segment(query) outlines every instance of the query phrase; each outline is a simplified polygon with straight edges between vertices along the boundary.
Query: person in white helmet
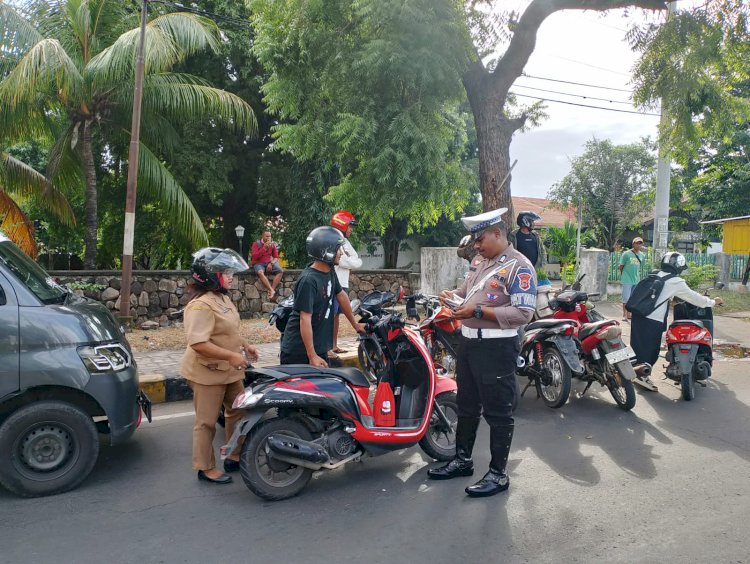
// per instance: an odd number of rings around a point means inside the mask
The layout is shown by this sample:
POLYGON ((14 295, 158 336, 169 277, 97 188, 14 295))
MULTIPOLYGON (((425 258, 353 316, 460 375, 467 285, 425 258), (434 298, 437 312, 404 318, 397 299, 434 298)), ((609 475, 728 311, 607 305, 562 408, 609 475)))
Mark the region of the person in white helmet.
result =
MULTIPOLYGON (((653 366, 658 359, 661 345, 662 335, 665 330, 670 301, 675 297, 699 307, 712 307, 724 303, 720 297, 712 299, 690 289, 684 279, 678 276, 687 268, 686 258, 680 253, 676 252, 668 252, 662 257, 660 270, 654 275, 663 281, 663 286, 656 299, 656 305, 652 312, 645 316, 636 312, 632 312, 631 346, 635 352, 638 363, 647 363, 653 366)), ((649 377, 637 377, 635 382, 652 391, 658 391, 657 387, 649 377)), ((638 284, 647 284, 649 279, 645 279, 638 284)))

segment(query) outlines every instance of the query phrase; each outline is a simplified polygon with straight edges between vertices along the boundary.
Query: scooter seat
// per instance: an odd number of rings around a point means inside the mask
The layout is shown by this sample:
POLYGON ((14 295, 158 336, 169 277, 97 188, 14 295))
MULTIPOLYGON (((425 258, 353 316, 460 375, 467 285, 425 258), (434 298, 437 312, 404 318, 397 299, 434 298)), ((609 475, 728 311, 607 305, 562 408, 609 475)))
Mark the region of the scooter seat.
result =
POLYGON ((370 383, 364 375, 359 369, 351 367, 335 368, 320 368, 309 365, 297 364, 292 364, 288 365, 282 365, 261 369, 253 369, 257 373, 270 375, 279 378, 271 372, 282 373, 290 377, 298 377, 314 375, 328 375, 341 378, 354 386, 369 387, 370 383))
POLYGON ((579 332, 579 338, 582 340, 586 338, 600 329, 604 326, 612 324, 612 320, 604 320, 596 322, 583 324, 579 332))
POLYGON ((543 329, 561 325, 562 324, 569 324, 574 325, 577 323, 573 320, 559 319, 554 318, 552 319, 541 319, 533 322, 526 325, 525 330, 528 331, 536 329, 543 329))
POLYGON ((670 328, 681 325, 693 325, 698 327, 702 329, 705 327, 703 322, 698 320, 689 320, 686 319, 674 321, 670 324, 670 328))

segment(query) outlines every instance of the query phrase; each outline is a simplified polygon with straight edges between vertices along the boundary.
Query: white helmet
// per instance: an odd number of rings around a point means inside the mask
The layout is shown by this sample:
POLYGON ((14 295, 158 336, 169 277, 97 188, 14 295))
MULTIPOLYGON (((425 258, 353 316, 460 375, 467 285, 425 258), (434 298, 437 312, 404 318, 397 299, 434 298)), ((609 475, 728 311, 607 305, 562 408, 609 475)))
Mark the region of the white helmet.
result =
POLYGON ((664 271, 671 272, 675 274, 679 274, 687 268, 687 263, 684 255, 678 252, 668 252, 663 255, 661 262, 661 269, 664 271))

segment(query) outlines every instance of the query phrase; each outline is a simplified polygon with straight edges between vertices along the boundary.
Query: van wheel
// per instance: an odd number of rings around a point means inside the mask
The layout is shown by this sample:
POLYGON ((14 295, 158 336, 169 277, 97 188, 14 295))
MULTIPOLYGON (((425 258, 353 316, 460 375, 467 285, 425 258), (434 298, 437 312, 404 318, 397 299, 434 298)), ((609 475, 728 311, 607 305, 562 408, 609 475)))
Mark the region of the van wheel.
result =
POLYGON ((0 484, 15 494, 26 497, 34 497, 56 494, 73 489, 83 481, 92 470, 98 456, 99 446, 97 430, 90 416, 77 407, 67 403, 56 401, 43 401, 23 407, 11 415, 0 427, 0 484))

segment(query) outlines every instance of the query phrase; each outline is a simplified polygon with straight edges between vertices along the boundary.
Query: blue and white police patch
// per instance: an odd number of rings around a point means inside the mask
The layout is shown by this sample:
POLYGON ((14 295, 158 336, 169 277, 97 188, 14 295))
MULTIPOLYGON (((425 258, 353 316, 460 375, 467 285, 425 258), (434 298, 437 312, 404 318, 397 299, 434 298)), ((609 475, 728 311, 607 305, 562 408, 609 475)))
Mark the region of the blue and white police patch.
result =
POLYGON ((510 291, 511 305, 525 309, 535 309, 536 305, 536 282, 533 268, 526 266, 521 266, 516 271, 510 291))

